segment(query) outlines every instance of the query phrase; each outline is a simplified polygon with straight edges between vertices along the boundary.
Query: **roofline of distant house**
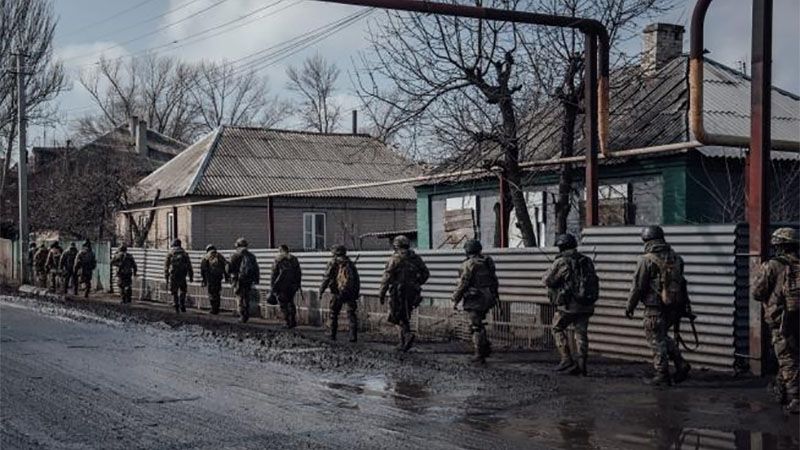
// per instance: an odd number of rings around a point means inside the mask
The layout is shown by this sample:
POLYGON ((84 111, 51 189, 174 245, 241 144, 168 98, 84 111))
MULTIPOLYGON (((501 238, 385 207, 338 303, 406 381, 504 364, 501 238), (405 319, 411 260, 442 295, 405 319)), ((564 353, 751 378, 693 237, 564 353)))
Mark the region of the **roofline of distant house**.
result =
POLYGON ((226 125, 221 125, 219 128, 240 129, 266 132, 274 132, 292 134, 314 135, 319 136, 336 136, 345 137, 349 136, 366 138, 370 138, 382 142, 381 140, 367 133, 328 132, 320 132, 308 130, 294 130, 278 128, 270 128, 250 126, 226 125))

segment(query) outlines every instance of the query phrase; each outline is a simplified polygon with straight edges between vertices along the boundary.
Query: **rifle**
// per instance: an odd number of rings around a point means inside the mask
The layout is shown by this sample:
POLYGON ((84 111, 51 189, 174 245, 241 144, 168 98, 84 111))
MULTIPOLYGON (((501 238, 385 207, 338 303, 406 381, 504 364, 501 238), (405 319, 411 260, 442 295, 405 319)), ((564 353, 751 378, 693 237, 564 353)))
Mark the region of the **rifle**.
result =
POLYGON ((673 326, 673 331, 675 342, 686 350, 692 352, 696 351, 699 347, 699 338, 695 323, 697 317, 692 311, 685 280, 684 279, 683 294, 685 299, 684 306, 678 313, 673 326), (683 339, 680 334, 680 326, 683 318, 687 318, 689 319, 693 334, 695 343, 693 348, 690 348, 683 339))

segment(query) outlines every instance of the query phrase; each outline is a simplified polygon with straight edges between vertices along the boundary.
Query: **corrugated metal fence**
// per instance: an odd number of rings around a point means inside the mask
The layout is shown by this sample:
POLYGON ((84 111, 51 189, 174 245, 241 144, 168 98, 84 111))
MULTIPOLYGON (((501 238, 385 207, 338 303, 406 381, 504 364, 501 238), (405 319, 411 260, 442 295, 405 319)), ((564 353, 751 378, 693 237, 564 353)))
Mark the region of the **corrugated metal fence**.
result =
MULTIPOLYGON (((734 365, 736 351, 746 351, 747 331, 746 272, 737 271, 737 227, 732 225, 666 227, 667 239, 684 258, 700 339, 698 352, 687 353, 687 358, 698 366, 730 370, 734 365)), ((624 309, 634 267, 642 249, 638 228, 626 227, 585 229, 580 250, 594 258, 601 283, 601 296, 590 326, 591 349, 595 354, 645 361, 650 359, 640 320, 630 321, 624 317, 624 309)), ((556 249, 503 249, 486 251, 495 259, 500 280, 501 304, 489 316, 489 332, 496 345, 507 348, 552 349, 551 323, 553 310, 547 299, 541 277, 556 253, 556 249)), ((419 251, 431 271, 431 278, 424 287, 425 300, 415 315, 414 325, 421 336, 432 339, 465 338, 467 331, 464 313, 454 313, 448 300, 455 286, 459 267, 464 257, 460 251, 419 251)), ((389 333, 392 329, 385 323, 386 307, 379 304, 377 298, 379 282, 389 251, 351 253, 350 257, 356 259, 362 283, 362 299, 359 312, 365 329, 389 333)), ((329 253, 297 253, 303 272, 302 294, 298 294, 299 320, 303 323, 321 326, 327 322, 328 308, 316 295, 329 253)), ((171 302, 163 280, 163 262, 167 251, 162 249, 130 249, 139 264, 141 277, 135 281, 135 295, 163 302, 171 302)), ((277 308, 266 305, 271 262, 276 254, 274 250, 254 250, 261 268, 262 285, 258 286, 262 315, 277 318, 277 308)), ((199 283, 199 264, 204 252, 190 251, 195 271, 195 283, 190 285, 190 300, 196 307, 208 308, 207 300, 199 283)), ((229 286, 223 288, 223 309, 234 309, 235 301, 229 286)), ((684 336, 691 341, 687 323, 684 336)), ((221 251, 226 258, 232 251, 221 251)))

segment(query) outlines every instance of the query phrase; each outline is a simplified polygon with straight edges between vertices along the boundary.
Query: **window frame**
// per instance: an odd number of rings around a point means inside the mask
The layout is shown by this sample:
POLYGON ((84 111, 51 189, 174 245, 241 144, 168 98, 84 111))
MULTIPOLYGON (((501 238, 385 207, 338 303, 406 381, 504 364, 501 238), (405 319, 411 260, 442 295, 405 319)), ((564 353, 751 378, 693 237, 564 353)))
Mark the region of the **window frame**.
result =
POLYGON ((166 226, 167 224, 167 234, 168 246, 171 246, 173 241, 177 238, 173 235, 174 227, 174 222, 175 218, 173 212, 168 212, 167 215, 166 226))
POLYGON ((326 212, 314 211, 303 212, 303 222, 302 233, 303 249, 307 251, 324 250, 327 248, 327 216, 326 212), (322 218, 323 229, 321 234, 322 238, 322 246, 319 248, 316 247, 316 238, 319 234, 317 231, 317 219, 320 215, 322 218), (306 240, 307 230, 306 226, 308 217, 312 218, 310 222, 311 226, 310 235, 311 245, 309 246, 306 240))

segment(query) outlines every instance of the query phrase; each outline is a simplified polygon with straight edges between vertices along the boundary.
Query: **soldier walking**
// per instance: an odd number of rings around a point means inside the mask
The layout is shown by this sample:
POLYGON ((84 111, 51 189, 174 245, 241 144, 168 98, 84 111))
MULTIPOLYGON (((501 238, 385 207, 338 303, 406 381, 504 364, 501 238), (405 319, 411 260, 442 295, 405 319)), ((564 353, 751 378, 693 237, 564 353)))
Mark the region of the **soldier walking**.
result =
POLYGON ((330 304, 331 318, 331 325, 330 338, 335 341, 337 337, 339 315, 343 306, 347 304, 347 313, 349 324, 349 342, 356 342, 358 330, 357 301, 360 291, 360 281, 357 269, 353 261, 348 258, 346 248, 342 245, 335 245, 332 250, 333 257, 327 265, 322 283, 319 290, 320 299, 326 289, 330 288, 332 299, 330 304))
POLYGON ((227 272, 227 262, 223 255, 219 253, 214 245, 208 245, 206 248, 206 254, 201 261, 200 269, 201 273, 202 286, 207 287, 208 296, 211 307, 211 315, 219 315, 221 298, 220 297, 223 279, 230 283, 230 278, 227 272))
POLYGON ((248 249, 248 242, 243 238, 238 238, 235 244, 236 250, 230 259, 229 268, 229 272, 237 298, 240 317, 240 321, 244 323, 249 320, 250 306, 250 300, 254 293, 253 286, 260 282, 260 272, 256 257, 248 249))
POLYGON ((494 262, 491 257, 483 255, 481 242, 472 238, 463 245, 467 258, 463 263, 459 271, 460 275, 458 284, 452 298, 454 309, 458 310, 458 304, 463 301, 463 308, 469 315, 472 338, 475 353, 472 362, 483 365, 491 352, 491 344, 487 336, 484 320, 488 311, 498 303, 498 281, 494 262))
POLYGON ((775 386, 778 399, 789 413, 796 414, 800 411, 800 364, 800 245, 796 231, 790 228, 780 228, 773 233, 771 240, 775 256, 763 264, 755 280, 752 290, 752 297, 763 304, 763 316, 771 331, 771 342, 778 361, 779 368, 775 381, 775 386))
POLYGON ((116 277, 117 277, 121 295, 122 303, 127 304, 132 302, 132 285, 133 279, 137 274, 138 269, 134 257, 128 253, 126 245, 121 245, 119 249, 110 262, 112 267, 117 267, 116 277))
POLYGON ((399 351, 408 351, 414 343, 415 336, 411 329, 410 322, 411 313, 421 302, 421 287, 428 279, 430 275, 428 268, 422 260, 410 247, 410 240, 405 236, 400 235, 393 240, 394 253, 386 264, 381 282, 379 297, 381 305, 385 304, 387 291, 390 295, 390 309, 388 321, 399 328, 399 343, 397 347, 399 351))
POLYGON ((68 249, 62 255, 60 259, 59 264, 63 278, 63 292, 66 296, 69 286, 73 286, 74 291, 73 294, 77 295, 78 278, 74 268, 75 261, 78 251, 75 243, 71 243, 68 249))
POLYGON ((78 279, 78 283, 75 284, 74 294, 77 295, 78 287, 79 284, 83 284, 84 288, 84 297, 88 298, 91 288, 91 284, 94 270, 96 267, 96 259, 91 247, 90 241, 86 240, 83 244, 81 249, 76 256, 75 259, 73 270, 78 279))
POLYGON ((46 265, 49 252, 44 242, 42 242, 34 254, 33 259, 33 264, 35 275, 35 284, 41 287, 47 288, 47 272, 46 265))
POLYGON ((187 278, 192 282, 194 274, 190 258, 188 254, 182 247, 182 243, 180 239, 174 239, 170 250, 166 257, 164 265, 164 275, 173 299, 174 308, 176 313, 186 312, 187 278))
POLYGON ((290 329, 296 327, 297 323, 296 316, 296 307, 294 298, 297 291, 301 287, 302 273, 299 262, 295 256, 291 254, 287 245, 280 245, 279 249, 279 253, 273 263, 271 274, 271 294, 276 295, 280 308, 283 313, 286 323, 286 327, 290 329))
POLYGON ((556 346, 560 356, 560 362, 555 370, 559 372, 569 371, 571 375, 587 375, 586 363, 588 352, 588 325, 599 291, 599 283, 592 260, 577 251, 577 242, 574 236, 567 234, 558 235, 555 243, 560 252, 542 279, 547 287, 550 301, 556 308, 552 328, 556 346), (571 324, 574 330, 577 358, 572 358, 567 329, 571 324))
POLYGON ((57 290, 60 278, 60 268, 59 263, 63 252, 58 242, 56 241, 51 244, 47 257, 45 265, 45 270, 49 276, 50 280, 49 283, 49 287, 54 293, 57 290))
POLYGON ((650 226, 643 229, 644 255, 640 257, 634 274, 633 285, 629 295, 625 314, 629 319, 633 319, 633 313, 640 301, 644 306, 644 317, 643 324, 646 338, 654 354, 653 362, 655 374, 650 384, 654 386, 662 386, 684 381, 688 376, 691 367, 684 359, 675 340, 667 333, 680 319, 682 306, 688 304, 687 286, 683 275, 684 261, 665 241, 663 229, 658 226, 650 226), (671 359, 675 368, 674 376, 670 377, 669 366, 671 359))

